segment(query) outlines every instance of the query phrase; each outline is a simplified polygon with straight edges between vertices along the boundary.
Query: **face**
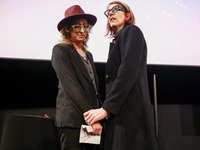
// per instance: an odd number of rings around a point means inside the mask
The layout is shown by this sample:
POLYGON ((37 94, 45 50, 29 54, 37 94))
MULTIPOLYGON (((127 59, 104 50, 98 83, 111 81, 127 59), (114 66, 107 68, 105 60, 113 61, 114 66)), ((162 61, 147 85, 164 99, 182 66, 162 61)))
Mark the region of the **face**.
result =
MULTIPOLYGON (((124 26, 125 24, 125 19, 126 19, 124 11, 122 11, 119 9, 120 10, 114 13, 111 11, 109 13, 108 18, 108 22, 112 29, 116 32, 120 31, 124 26)), ((118 4, 113 4, 109 5, 108 9, 111 9, 117 5, 118 4)))
POLYGON ((73 21, 72 24, 73 27, 70 28, 69 32, 71 36, 71 40, 75 43, 82 43, 85 39, 88 33, 89 26, 87 26, 88 24, 87 25, 87 20, 83 19, 77 19, 73 21))

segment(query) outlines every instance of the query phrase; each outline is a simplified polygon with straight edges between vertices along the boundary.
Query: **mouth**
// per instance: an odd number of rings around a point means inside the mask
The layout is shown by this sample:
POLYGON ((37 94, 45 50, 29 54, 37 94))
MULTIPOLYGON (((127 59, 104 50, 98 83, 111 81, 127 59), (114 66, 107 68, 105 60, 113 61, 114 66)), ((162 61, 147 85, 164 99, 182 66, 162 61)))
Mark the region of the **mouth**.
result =
POLYGON ((81 38, 85 37, 85 35, 81 34, 76 35, 81 38))
POLYGON ((85 40, 86 37, 84 36, 78 36, 77 38, 80 40, 85 40))
POLYGON ((80 38, 86 38, 83 36, 77 36, 80 38))
POLYGON ((113 17, 112 16, 109 20, 109 22, 114 22, 112 21, 117 20, 113 17))

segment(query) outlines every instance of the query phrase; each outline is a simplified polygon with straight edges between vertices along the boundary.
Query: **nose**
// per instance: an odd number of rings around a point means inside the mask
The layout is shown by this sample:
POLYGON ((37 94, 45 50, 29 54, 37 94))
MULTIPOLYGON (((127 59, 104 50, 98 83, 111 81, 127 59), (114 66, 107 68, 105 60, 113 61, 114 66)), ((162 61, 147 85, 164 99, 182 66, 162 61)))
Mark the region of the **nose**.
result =
POLYGON ((82 26, 80 32, 84 32, 84 28, 82 26))
POLYGON ((109 13, 109 17, 111 17, 114 13, 111 11, 109 13))

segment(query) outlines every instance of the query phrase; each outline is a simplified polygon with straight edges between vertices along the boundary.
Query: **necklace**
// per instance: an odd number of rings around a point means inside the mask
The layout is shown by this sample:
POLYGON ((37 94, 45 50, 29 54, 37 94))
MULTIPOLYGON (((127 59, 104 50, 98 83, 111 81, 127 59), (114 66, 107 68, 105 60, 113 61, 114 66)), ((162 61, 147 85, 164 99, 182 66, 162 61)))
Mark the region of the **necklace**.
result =
POLYGON ((82 58, 86 57, 86 55, 85 51, 83 51, 84 53, 83 57, 78 51, 77 49, 77 51, 82 58))

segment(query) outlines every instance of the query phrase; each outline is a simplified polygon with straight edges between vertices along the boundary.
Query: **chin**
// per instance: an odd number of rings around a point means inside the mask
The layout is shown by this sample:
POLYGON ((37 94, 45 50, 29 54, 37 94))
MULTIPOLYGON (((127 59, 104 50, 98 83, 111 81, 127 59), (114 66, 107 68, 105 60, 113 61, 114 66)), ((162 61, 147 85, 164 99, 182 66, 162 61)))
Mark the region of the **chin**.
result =
POLYGON ((113 28, 115 28, 116 24, 115 26, 115 23, 110 23, 110 26, 113 28))

